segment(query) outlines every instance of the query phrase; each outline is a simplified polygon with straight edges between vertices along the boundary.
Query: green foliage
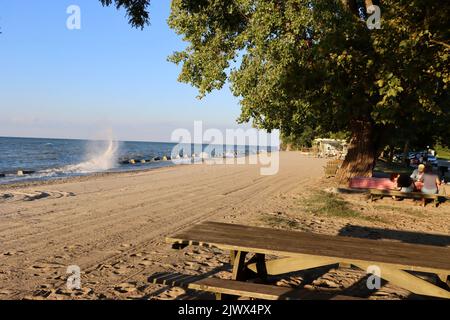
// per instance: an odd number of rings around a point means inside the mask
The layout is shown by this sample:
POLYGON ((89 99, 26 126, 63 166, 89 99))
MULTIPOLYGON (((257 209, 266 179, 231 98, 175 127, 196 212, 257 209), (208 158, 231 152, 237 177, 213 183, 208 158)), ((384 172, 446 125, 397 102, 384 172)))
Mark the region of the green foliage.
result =
POLYGON ((312 146, 312 143, 317 134, 315 132, 311 127, 307 126, 299 133, 301 134, 297 135, 296 134, 292 132, 290 135, 286 135, 282 134, 281 136, 281 140, 284 145, 289 145, 292 149, 297 150, 301 149, 302 147, 306 147, 308 148, 312 146))
POLYGON ((143 28, 144 26, 149 24, 149 16, 148 7, 150 4, 150 0, 99 0, 103 6, 109 6, 114 4, 117 9, 123 8, 126 10, 130 25, 136 28, 143 28))
POLYGON ((253 121, 256 127, 281 130, 284 136, 298 136, 311 129, 319 133, 328 132, 353 131, 355 121, 363 121, 371 124, 375 133, 374 139, 379 148, 394 138, 403 142, 417 136, 420 143, 430 144, 449 135, 450 106, 448 85, 450 81, 449 65, 448 28, 447 23, 450 12, 450 2, 434 0, 384 0, 381 7, 381 29, 369 31, 355 12, 356 3, 352 1, 286 0, 281 1, 265 0, 173 0, 169 24, 188 44, 185 50, 173 54, 169 59, 183 67, 179 79, 198 88, 200 98, 230 81, 233 94, 241 98, 242 112, 239 122, 253 121))
POLYGON ((446 148, 441 146, 442 145, 439 145, 435 147, 435 148, 437 155, 438 158, 443 159, 450 160, 450 148, 446 148))

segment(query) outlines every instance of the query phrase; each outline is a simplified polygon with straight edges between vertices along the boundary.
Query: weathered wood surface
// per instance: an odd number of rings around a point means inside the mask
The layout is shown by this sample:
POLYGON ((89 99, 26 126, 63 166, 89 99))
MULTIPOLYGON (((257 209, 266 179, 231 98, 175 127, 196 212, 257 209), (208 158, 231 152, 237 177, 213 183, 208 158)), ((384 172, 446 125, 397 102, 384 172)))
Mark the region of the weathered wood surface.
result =
POLYGON ((304 257, 308 256, 329 257, 331 261, 352 263, 367 262, 392 265, 404 270, 432 272, 439 274, 450 274, 450 248, 413 244, 402 243, 390 241, 363 239, 339 236, 333 236, 309 233, 261 228, 212 222, 203 222, 167 238, 167 242, 174 244, 189 244, 210 246, 222 249, 290 257, 304 257))
POLYGON ((338 295, 331 293, 323 293, 311 290, 283 287, 264 284, 260 284, 248 282, 236 281, 210 277, 211 278, 201 278, 201 276, 192 276, 180 274, 161 273, 150 276, 148 281, 152 283, 182 287, 188 289, 210 292, 217 294, 227 295, 269 300, 292 300, 296 299, 309 300, 323 299, 338 300, 362 300, 364 299, 343 295, 338 295))

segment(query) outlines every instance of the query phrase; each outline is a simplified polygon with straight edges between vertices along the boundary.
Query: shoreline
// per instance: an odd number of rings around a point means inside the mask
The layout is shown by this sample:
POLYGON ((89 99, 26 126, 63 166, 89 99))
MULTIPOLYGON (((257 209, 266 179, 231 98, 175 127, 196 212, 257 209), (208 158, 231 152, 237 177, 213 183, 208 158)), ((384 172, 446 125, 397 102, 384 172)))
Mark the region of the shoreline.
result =
MULTIPOLYGON (((58 177, 46 179, 36 180, 32 180, 15 182, 0 184, 0 191, 6 189, 14 189, 21 188, 34 187, 44 185, 56 185, 77 182, 87 181, 93 179, 107 177, 109 176, 130 175, 149 172, 156 171, 173 168, 179 165, 169 165, 165 166, 151 168, 147 168, 134 170, 103 172, 95 172, 83 175, 75 176, 58 177)), ((184 164, 181 166, 188 166, 193 164, 184 164)))
POLYGON ((179 167, 184 167, 196 165, 206 165, 210 166, 221 165, 236 165, 240 166, 249 164, 252 157, 257 157, 260 155, 250 155, 234 158, 233 161, 236 162, 240 159, 245 158, 245 164, 234 163, 232 164, 220 164, 212 163, 224 158, 213 158, 205 159, 205 161, 200 161, 193 163, 172 163, 159 166, 126 170, 96 172, 80 175, 60 177, 56 177, 45 179, 38 179, 34 180, 31 178, 29 180, 14 182, 0 183, 0 191, 7 189, 15 189, 31 187, 36 187, 44 185, 62 184, 86 181, 99 178, 111 176, 132 175, 136 175, 140 173, 156 172, 157 171, 173 169, 179 167))

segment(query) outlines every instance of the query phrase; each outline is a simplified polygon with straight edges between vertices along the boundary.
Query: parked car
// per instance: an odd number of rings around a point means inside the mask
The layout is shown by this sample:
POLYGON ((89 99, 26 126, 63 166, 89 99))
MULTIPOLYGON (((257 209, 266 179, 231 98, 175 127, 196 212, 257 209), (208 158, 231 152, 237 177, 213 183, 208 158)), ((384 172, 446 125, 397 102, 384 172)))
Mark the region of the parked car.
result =
POLYGON ((428 154, 427 157, 427 162, 432 165, 435 166, 439 165, 438 164, 437 158, 434 156, 430 154, 428 154))

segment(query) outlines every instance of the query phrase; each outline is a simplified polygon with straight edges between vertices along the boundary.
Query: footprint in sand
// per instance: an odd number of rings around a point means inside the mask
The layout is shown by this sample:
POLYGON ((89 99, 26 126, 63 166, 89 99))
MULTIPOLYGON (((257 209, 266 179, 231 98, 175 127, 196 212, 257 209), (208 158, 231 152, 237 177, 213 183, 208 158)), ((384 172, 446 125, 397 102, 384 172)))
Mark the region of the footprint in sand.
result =
POLYGON ((171 300, 176 299, 176 298, 185 294, 186 294, 186 290, 182 289, 184 288, 176 287, 173 287, 169 288, 155 297, 156 299, 163 300, 171 300))
POLYGON ((24 201, 34 201, 42 199, 55 199, 64 197, 68 197, 75 196, 75 193, 70 192, 54 191, 43 191, 35 190, 37 191, 23 192, 12 192, 0 194, 0 202, 24 201))
POLYGON ((222 263, 215 261, 209 260, 211 261, 204 261, 199 264, 209 267, 218 267, 223 265, 222 263))
POLYGON ((122 283, 114 287, 114 289, 116 292, 123 293, 130 293, 134 292, 138 290, 137 285, 135 282, 125 282, 127 283, 122 283))
POLYGON ((146 258, 144 259, 140 262, 139 261, 138 265, 146 267, 145 266, 153 265, 152 264, 154 263, 146 258))
POLYGON ((105 269, 109 269, 112 268, 112 265, 108 264, 98 264, 96 268, 94 268, 98 271, 101 271, 105 269))
POLYGON ((134 253, 129 256, 133 258, 138 257, 142 257, 142 254, 140 253, 134 253))
POLYGON ((60 264, 42 263, 38 263, 31 265, 29 268, 38 272, 49 272, 53 271, 54 274, 57 274, 56 270, 61 268, 62 267, 60 264))
POLYGON ((20 251, 10 250, 5 252, 1 255, 6 256, 11 256, 22 255, 26 252, 22 251, 20 251))
POLYGON ((4 193, 6 194, 1 194, 0 197, 0 201, 5 200, 7 200, 14 197, 14 194, 8 193, 4 193))
POLYGON ((122 275, 127 273, 127 268, 125 267, 120 267, 118 266, 113 268, 116 269, 112 271, 114 274, 118 275, 122 275))
POLYGON ((84 246, 77 244, 73 245, 71 245, 65 246, 63 248, 63 250, 67 251, 71 251, 82 248, 84 246))
POLYGON ((12 294, 13 292, 7 289, 0 289, 0 297, 3 296, 8 296, 12 294))

